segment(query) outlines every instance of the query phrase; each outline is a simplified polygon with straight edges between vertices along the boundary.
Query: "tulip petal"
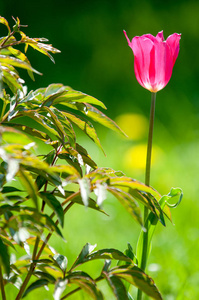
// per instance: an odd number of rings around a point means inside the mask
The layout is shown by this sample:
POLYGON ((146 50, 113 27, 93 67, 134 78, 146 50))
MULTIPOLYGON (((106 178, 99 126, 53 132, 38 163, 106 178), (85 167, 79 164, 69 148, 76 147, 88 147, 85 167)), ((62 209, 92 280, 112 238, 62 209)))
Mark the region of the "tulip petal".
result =
POLYGON ((156 35, 156 39, 159 41, 163 42, 164 40, 163 31, 161 31, 156 35))
POLYGON ((179 34, 175 33, 171 35, 167 38, 166 42, 167 44, 170 48, 171 54, 172 52, 173 61, 173 65, 174 65, 178 55, 179 51, 179 43, 181 36, 181 34, 179 34))

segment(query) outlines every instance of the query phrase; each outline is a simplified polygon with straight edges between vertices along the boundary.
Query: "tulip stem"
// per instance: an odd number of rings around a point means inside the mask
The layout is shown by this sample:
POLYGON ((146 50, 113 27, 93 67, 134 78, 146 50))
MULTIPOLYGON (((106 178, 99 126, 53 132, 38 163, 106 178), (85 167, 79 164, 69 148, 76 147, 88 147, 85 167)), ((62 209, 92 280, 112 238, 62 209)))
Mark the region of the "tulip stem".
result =
MULTIPOLYGON (((145 179, 145 183, 148 187, 150 184, 150 177, 151 163, 152 149, 153 133, 154 121, 155 113, 155 109, 156 93, 152 93, 151 98, 151 103, 150 120, 149 127, 148 142, 147 151, 146 164, 145 179)), ((144 210, 144 222, 146 230, 146 232, 144 232, 143 240, 142 253, 142 258, 140 263, 139 263, 142 270, 145 271, 147 262, 147 256, 148 248, 147 250, 148 244, 148 224, 147 220, 148 214, 148 209, 145 205, 144 210)), ((142 298, 142 291, 138 289, 137 300, 141 300, 142 298)))

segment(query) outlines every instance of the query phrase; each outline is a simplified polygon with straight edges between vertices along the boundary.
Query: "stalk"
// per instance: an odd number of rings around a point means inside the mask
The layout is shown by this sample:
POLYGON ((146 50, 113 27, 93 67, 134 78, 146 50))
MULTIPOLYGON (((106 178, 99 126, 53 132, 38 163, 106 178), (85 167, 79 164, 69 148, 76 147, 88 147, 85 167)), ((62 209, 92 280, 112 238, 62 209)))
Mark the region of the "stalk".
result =
MULTIPOLYGON (((149 130, 148 139, 147 154, 146 161, 145 180, 145 184, 150 187, 150 179, 151 161, 152 151, 153 131, 154 125, 155 109, 156 93, 152 93, 151 98, 151 106, 150 117, 149 130)), ((147 254, 148 248, 147 250, 148 242, 148 224, 147 220, 148 214, 148 209, 145 205, 144 210, 144 222, 146 230, 144 234, 142 250, 142 257, 140 266, 143 271, 145 271, 147 262, 147 254)), ((142 291, 138 289, 137 300, 141 300, 142 298, 142 291)))
POLYGON ((6 300, 6 296, 4 286, 4 281, 2 272, 1 265, 0 266, 0 284, 1 290, 2 300, 6 300))

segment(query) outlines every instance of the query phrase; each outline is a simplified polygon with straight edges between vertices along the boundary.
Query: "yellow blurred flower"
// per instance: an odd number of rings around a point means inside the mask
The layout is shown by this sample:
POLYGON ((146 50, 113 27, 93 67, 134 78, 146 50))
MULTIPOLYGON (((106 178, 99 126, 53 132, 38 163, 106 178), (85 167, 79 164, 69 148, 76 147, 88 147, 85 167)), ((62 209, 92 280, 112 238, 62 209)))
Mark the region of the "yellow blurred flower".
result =
POLYGON ((126 113, 128 114, 123 114, 119 115, 116 119, 116 122, 127 135, 129 139, 136 140, 143 139, 141 138, 145 137, 148 131, 148 122, 146 118, 142 115, 140 114, 126 113))
MULTIPOLYGON (((146 165, 146 161, 147 145, 145 144, 140 144, 130 147, 124 154, 124 159, 123 164, 124 162, 124 167, 130 169, 137 169, 144 170, 146 165)), ((153 146, 152 155, 152 159, 151 163, 152 165, 158 162, 161 158, 163 153, 161 149, 158 146, 154 145, 153 146)))

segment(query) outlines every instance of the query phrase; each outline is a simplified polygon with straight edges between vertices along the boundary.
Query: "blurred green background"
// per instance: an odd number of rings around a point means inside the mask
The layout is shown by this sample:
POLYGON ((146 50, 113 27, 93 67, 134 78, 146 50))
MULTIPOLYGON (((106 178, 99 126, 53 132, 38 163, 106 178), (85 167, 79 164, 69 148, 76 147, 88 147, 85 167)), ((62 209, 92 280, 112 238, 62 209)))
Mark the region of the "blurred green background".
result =
MULTIPOLYGON (((149 272, 162 292, 163 298, 168 300, 199 299, 199 266, 198 262, 199 244, 199 203, 198 199, 199 185, 199 93, 198 85, 199 77, 199 2, 192 0, 161 1, 151 0, 79 1, 50 0, 34 1, 0 1, 0 14, 12 23, 11 16, 19 17, 21 24, 28 24, 28 28, 23 30, 29 37, 46 37, 57 48, 61 50, 61 54, 54 56, 56 64, 52 64, 49 59, 30 49, 27 54, 34 67, 45 75, 37 77, 34 83, 27 76, 26 83, 30 89, 44 87, 53 82, 59 82, 91 95, 104 102, 108 109, 107 115, 116 121, 129 136, 129 140, 99 126, 97 128, 106 156, 89 140, 79 134, 78 139, 86 148, 99 166, 107 166, 121 170, 129 176, 144 181, 144 167, 150 105, 150 93, 137 83, 133 68, 133 54, 127 43, 123 33, 124 28, 130 39, 137 35, 149 33, 156 35, 159 31, 164 30, 164 38, 175 32, 182 34, 179 55, 174 68, 172 78, 166 87, 157 94, 154 140, 154 155, 151 179, 151 185, 163 194, 167 194, 171 187, 181 187, 184 192, 183 202, 178 208, 172 211, 174 226, 168 223, 165 229, 160 224, 154 237, 153 247, 149 263, 149 272)), ((109 218, 80 207, 72 209, 66 220, 65 237, 68 243, 63 243, 55 238, 51 243, 59 252, 69 257, 69 261, 75 258, 85 243, 97 244, 97 248, 114 247, 123 251, 129 241, 135 249, 140 227, 131 218, 114 198, 110 197, 104 202, 104 209, 110 214, 109 218)), ((42 299, 53 299, 48 292, 43 291, 42 299)), ((35 291, 28 299, 40 295, 42 291, 35 291)), ((1 36, 6 34, 1 25, 1 36)), ((107 290, 107 299, 113 299, 107 290)), ((76 295, 73 299, 78 299, 76 295)))

